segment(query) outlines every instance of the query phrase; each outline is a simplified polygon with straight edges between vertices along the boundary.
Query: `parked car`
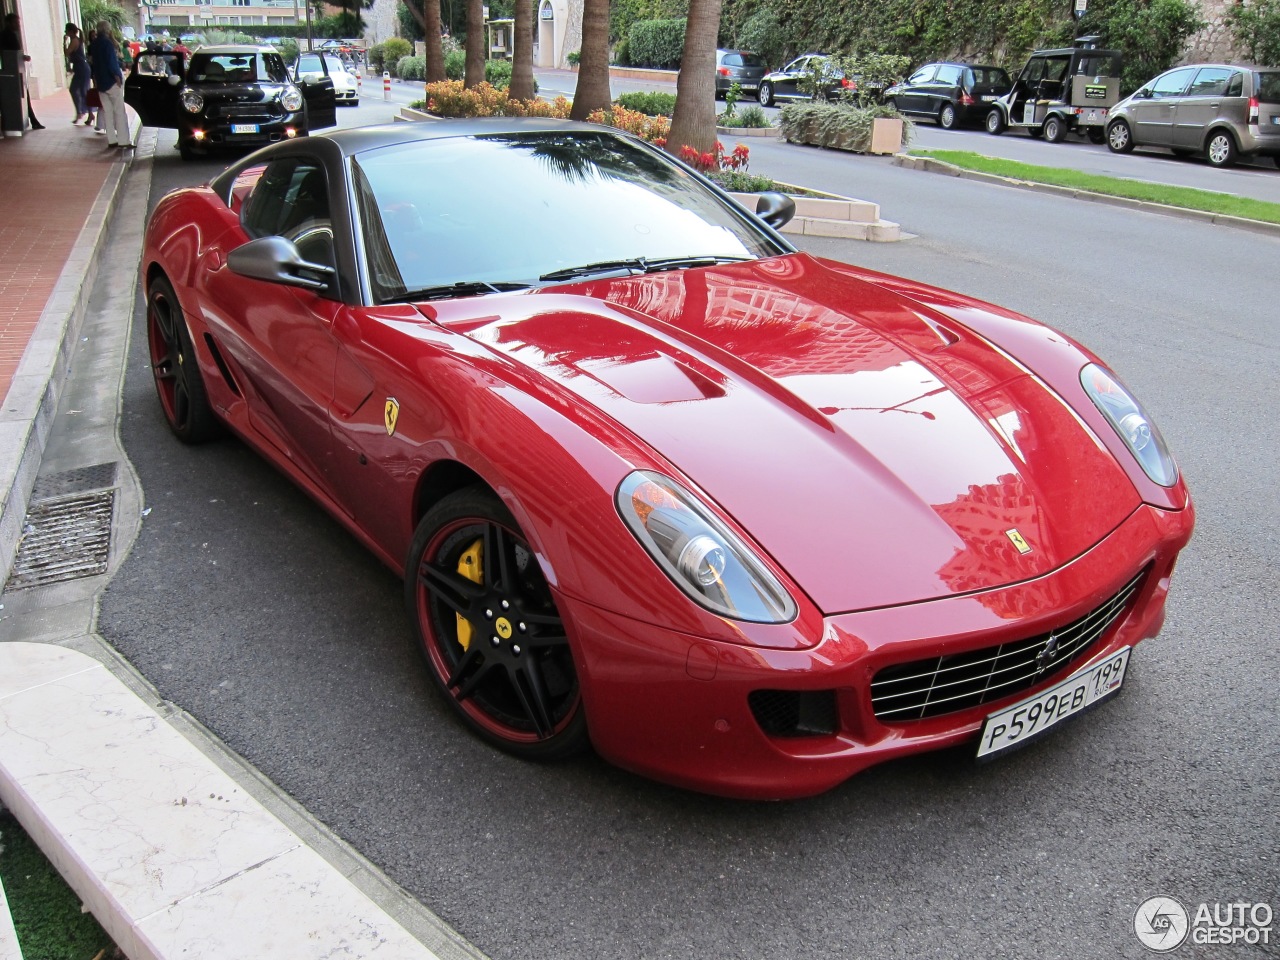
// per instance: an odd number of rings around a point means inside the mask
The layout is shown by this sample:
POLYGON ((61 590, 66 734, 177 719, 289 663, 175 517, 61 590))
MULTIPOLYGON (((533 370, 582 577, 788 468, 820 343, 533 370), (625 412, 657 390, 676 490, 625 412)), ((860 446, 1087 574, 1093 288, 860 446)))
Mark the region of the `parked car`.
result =
POLYGON ((307 135, 310 131, 336 125, 333 83, 328 77, 294 83, 279 52, 269 47, 227 45, 203 47, 189 58, 176 51, 145 52, 135 60, 125 84, 125 98, 146 126, 176 128, 178 135, 178 147, 184 160, 214 149, 251 147, 307 135))
POLYGON ((336 105, 358 106, 359 101, 357 77, 339 54, 327 52, 302 52, 293 65, 292 74, 296 83, 313 83, 327 78, 332 81, 336 105))
POLYGON ((830 55, 818 53, 807 53, 798 57, 779 70, 766 74, 760 81, 758 98, 762 106, 769 106, 778 101, 805 99, 835 99, 844 91, 854 88, 854 81, 845 77, 839 69, 829 66, 830 55), (807 92, 809 78, 816 76, 819 85, 816 92, 807 92))
POLYGON ((803 796, 830 788, 875 762, 960 745, 985 760, 1016 748, 1120 691, 1134 648, 1161 628, 1176 557, 1191 535, 1195 511, 1173 458, 1142 407, 1096 356, 1067 336, 969 297, 797 251, 777 230, 796 210, 790 198, 765 193, 754 215, 661 150, 617 130, 556 120, 495 118, 366 127, 265 147, 203 185, 168 194, 150 216, 139 270, 147 305, 145 342, 161 415, 178 440, 195 444, 229 428, 318 502, 403 580, 410 638, 433 685, 461 725, 490 744, 523 758, 549 760, 588 748, 630 770, 693 789, 760 799, 803 796))
POLYGON ((717 99, 723 98, 733 84, 737 83, 743 92, 757 94, 761 78, 768 72, 767 65, 763 58, 756 54, 745 50, 733 50, 717 49, 716 54, 716 78, 715 95, 717 99))
POLYGON ((1095 48, 1097 37, 1081 37, 1072 48, 1038 50, 1033 53, 1008 93, 996 100, 987 113, 986 128, 989 133, 999 134, 1008 128, 1025 129, 1030 135, 1059 143, 1071 132, 1085 134, 1094 143, 1103 143, 1109 108, 1119 101, 1122 56, 1121 51, 1095 48))
POLYGON ((1166 147, 1179 156, 1203 155, 1212 166, 1229 166, 1242 157, 1269 156, 1280 166, 1280 68, 1218 64, 1195 64, 1172 69, 1153 79, 1112 109, 1107 127, 1107 144, 1113 152, 1126 153, 1138 146, 1166 147))
POLYGON ((904 81, 887 89, 883 99, 902 113, 915 116, 933 118, 945 129, 952 129, 962 123, 982 123, 995 100, 1007 93, 1013 85, 1009 76, 1001 67, 950 62, 929 63, 916 70, 904 81))

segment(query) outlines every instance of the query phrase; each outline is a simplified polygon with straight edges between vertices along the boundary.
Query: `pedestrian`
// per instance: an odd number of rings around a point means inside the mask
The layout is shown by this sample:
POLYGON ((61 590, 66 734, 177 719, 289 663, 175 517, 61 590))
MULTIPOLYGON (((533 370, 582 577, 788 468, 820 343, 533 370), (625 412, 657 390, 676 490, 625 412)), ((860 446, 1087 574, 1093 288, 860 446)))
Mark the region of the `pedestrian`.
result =
POLYGON ((105 115, 105 127, 108 139, 107 149, 126 149, 131 147, 127 116, 125 109, 123 86, 124 80, 116 44, 108 21, 103 20, 98 23, 98 33, 90 47, 90 54, 93 79, 102 101, 100 119, 105 115))
POLYGON ((19 16, 15 13, 7 13, 4 19, 4 29, 0 33, 0 49, 18 54, 22 62, 21 70, 24 75, 23 83, 25 92, 28 119, 33 130, 43 129, 44 125, 40 123, 34 114, 31 104, 29 89, 25 85, 25 64, 30 62, 31 58, 23 52, 19 16))
POLYGON ((65 25, 64 50, 72 75, 70 86, 70 93, 76 113, 73 124, 88 120, 89 112, 87 101, 90 81, 90 69, 83 40, 78 26, 72 22, 65 25))

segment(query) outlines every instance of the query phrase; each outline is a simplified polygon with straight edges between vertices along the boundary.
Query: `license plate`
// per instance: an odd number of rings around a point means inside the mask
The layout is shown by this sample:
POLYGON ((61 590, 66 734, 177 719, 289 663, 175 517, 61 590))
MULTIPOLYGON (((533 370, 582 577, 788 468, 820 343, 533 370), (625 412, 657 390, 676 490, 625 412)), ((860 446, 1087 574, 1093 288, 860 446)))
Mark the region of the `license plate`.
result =
POLYGON ((998 98, 994 95, 983 95, 980 99, 984 102, 993 102, 998 98))
POLYGON ((1111 656, 1031 698, 988 716, 984 724, 977 754, 978 758, 990 757, 1023 745, 1069 717, 1117 693, 1123 683, 1131 648, 1125 647, 1111 656))
POLYGON ((259 132, 259 124, 231 124, 231 134, 255 134, 259 132))

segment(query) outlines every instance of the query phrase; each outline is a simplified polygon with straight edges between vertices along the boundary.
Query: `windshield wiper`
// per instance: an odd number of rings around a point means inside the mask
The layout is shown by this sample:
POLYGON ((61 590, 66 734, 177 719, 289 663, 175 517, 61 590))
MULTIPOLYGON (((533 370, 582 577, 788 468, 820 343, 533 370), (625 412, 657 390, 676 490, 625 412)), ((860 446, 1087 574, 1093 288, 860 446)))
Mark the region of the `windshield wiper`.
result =
POLYGON ((599 262, 557 270, 542 275, 539 279, 543 281, 568 280, 600 273, 619 271, 645 274, 668 270, 712 266, 722 263, 743 262, 754 258, 733 256, 680 256, 652 259, 643 257, 599 262))
POLYGON ((396 303, 422 301, 452 297, 463 297, 486 293, 504 292, 529 288, 532 284, 525 282, 493 282, 473 280, 422 288, 381 300, 385 303, 396 303))

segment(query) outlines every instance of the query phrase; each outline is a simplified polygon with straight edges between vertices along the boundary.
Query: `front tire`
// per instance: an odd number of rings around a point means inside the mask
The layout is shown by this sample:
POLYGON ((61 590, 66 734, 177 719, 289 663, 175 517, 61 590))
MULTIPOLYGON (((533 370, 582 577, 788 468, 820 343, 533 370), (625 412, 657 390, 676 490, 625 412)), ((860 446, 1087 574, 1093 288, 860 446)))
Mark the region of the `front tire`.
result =
POLYGON ((985 121, 985 128, 988 133, 994 135, 999 135, 1003 133, 1007 126, 1002 111, 997 107, 991 110, 987 115, 985 121))
POLYGON ((1215 167, 1228 167, 1234 165, 1238 158, 1238 149, 1231 134, 1223 129, 1211 133, 1205 147, 1205 156, 1209 164, 1215 167))
POLYGON ((947 130, 951 130, 956 127, 958 120, 957 114, 953 105, 949 103, 943 105, 938 116, 938 122, 940 127, 947 130))
POLYGON ((1115 153, 1128 153, 1133 151, 1134 145, 1132 134, 1127 122, 1123 120, 1117 120, 1108 127, 1106 134, 1108 148, 1115 153))
POLYGON ((182 309, 168 279, 160 274, 148 286, 147 325, 149 352, 155 385, 162 409, 171 432, 185 444, 199 444, 216 436, 221 428, 210 404, 182 309))
POLYGON ((578 753, 588 746, 586 718, 568 637, 541 567, 507 508, 489 490, 475 486, 447 496, 427 512, 416 530, 406 568, 406 601, 419 646, 435 684, 463 723, 482 739, 511 754, 530 760, 555 760, 578 753))
POLYGON ((758 95, 758 101, 762 107, 768 107, 774 105, 774 93, 772 84, 766 81, 761 83, 758 95))

